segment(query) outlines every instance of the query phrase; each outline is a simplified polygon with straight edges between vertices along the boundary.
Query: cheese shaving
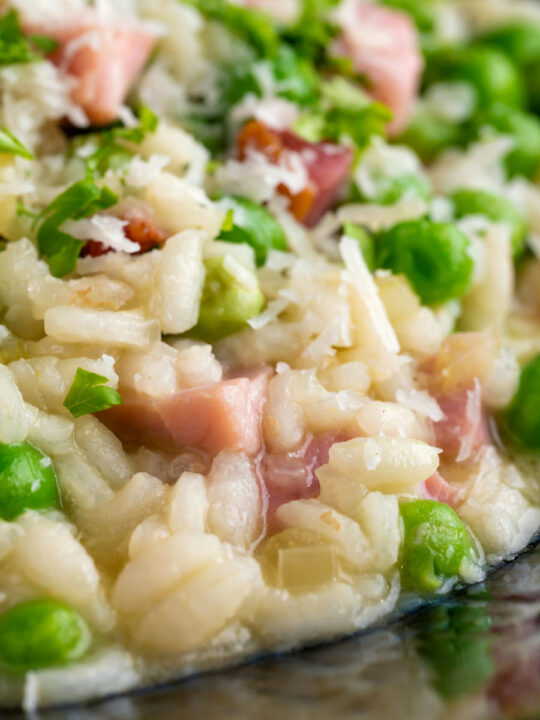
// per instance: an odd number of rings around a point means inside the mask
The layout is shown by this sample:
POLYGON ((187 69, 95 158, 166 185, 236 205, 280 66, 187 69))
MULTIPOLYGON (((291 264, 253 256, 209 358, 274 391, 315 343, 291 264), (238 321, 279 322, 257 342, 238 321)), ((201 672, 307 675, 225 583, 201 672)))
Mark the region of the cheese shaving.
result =
POLYGON ((131 160, 126 177, 126 183, 130 186, 136 188, 144 188, 153 180, 157 177, 162 170, 170 163, 170 159, 166 156, 157 154, 152 154, 148 160, 144 160, 137 155, 131 160))
POLYGON ((319 362, 326 356, 332 357, 336 355, 336 351, 335 346, 344 347, 351 345, 350 318, 348 314, 344 313, 337 317, 326 327, 322 331, 306 348, 301 356, 315 363, 319 362))
POLYGON ((471 457, 482 419, 481 406, 481 387, 477 378, 475 378, 473 390, 467 390, 467 398, 466 411, 467 425, 469 429, 467 433, 460 437, 460 446, 458 455, 456 459, 457 462, 463 462, 471 457))
POLYGON ((79 220, 68 220, 63 224, 61 229, 70 235, 80 240, 93 240, 117 251, 129 253, 137 253, 140 249, 140 245, 128 239, 124 232, 124 228, 129 224, 125 220, 112 216, 96 214, 92 217, 79 220))
POLYGON ((355 239, 343 235, 340 244, 340 251, 346 268, 348 281, 354 288, 365 307, 371 321, 373 331, 379 339, 383 347, 392 354, 398 354, 400 350, 398 338, 391 324, 379 294, 377 287, 360 251, 358 243, 355 239))
POLYGON ((427 391, 412 389, 407 391, 400 388, 396 393, 396 401, 412 410, 429 418, 434 422, 438 422, 444 419, 445 416, 438 403, 427 391))
POLYGON ((268 303, 266 309, 260 314, 248 320, 247 323, 252 329, 257 330, 267 325, 272 321, 278 318, 278 316, 290 305, 290 300, 285 297, 279 297, 268 303))

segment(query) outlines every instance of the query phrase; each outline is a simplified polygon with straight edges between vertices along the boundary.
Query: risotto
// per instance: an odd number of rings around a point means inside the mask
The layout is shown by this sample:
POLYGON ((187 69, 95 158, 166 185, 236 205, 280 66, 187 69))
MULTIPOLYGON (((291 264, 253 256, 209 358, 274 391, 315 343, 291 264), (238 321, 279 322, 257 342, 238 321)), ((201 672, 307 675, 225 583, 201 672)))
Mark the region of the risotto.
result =
POLYGON ((524 549, 540 526, 540 117, 540 6, 532 0, 95 0, 3 0, 0 9, 0 706, 36 707, 100 696, 232 663, 259 653, 337 638, 379 620, 404 599, 446 592, 453 584, 480 582, 489 566, 524 549))

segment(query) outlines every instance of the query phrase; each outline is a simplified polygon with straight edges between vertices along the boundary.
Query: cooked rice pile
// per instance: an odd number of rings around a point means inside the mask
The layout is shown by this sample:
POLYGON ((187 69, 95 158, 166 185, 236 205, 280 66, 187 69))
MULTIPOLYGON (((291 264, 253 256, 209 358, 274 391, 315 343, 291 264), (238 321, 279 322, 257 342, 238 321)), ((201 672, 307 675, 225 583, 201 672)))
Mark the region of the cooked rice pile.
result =
MULTIPOLYGON (((35 706, 87 698, 235 661, 258 652, 330 639, 369 625, 395 608, 402 584, 405 546, 402 508, 413 500, 432 499, 456 510, 473 548, 454 574, 441 571, 433 590, 482 579, 487 566, 522 550, 540 524, 539 494, 534 453, 514 451, 501 419, 517 391, 521 366, 540 353, 540 191, 533 174, 509 173, 507 159, 516 145, 511 131, 483 131, 466 144, 448 141, 424 162, 395 136, 416 147, 404 120, 386 140, 380 130, 366 131, 362 148, 354 137, 314 148, 267 150, 298 125, 303 106, 277 86, 266 62, 256 69, 264 92, 235 96, 225 126, 216 95, 222 67, 249 68, 257 59, 245 37, 195 3, 172 0, 117 0, 90 8, 81 0, 12 0, 1 5, 17 12, 24 33, 52 36, 60 48, 34 49, 35 59, 0 66, 0 125, 19 146, 0 154, 0 232, 7 242, 0 256, 0 443, 28 443, 52 461, 61 499, 55 508, 28 504, 14 518, 0 520, 0 612, 43 597, 62 601, 82 617, 93 635, 89 649, 71 663, 0 674, 0 704, 35 706), (423 295, 403 268, 374 266, 365 248, 403 222, 451 222, 467 240, 470 283, 451 298, 423 295), (135 72, 109 65, 98 82, 113 83, 126 74, 118 107, 93 106, 92 88, 83 86, 78 66, 93 62, 107 41, 113 49, 136 45, 135 72), (511 201, 526 228, 527 247, 516 262, 512 222, 476 211, 457 216, 455 192, 478 189, 511 201), (331 159, 323 174, 328 178, 340 157, 349 178, 317 209, 309 191, 315 152, 331 159), (77 413, 65 397, 78 386, 77 374, 120 392, 77 413), (229 199, 239 196, 267 209, 244 241, 227 238, 252 210, 229 199), (381 186, 406 175, 414 188, 382 198, 381 186), (68 194, 67 210, 51 203, 78 183, 87 205, 68 194), (263 240, 268 215, 277 222, 279 242, 263 240), (114 130, 88 132, 119 118, 114 130)), ((534 1, 435 2, 432 36, 456 44, 514 18, 540 23, 540 12, 534 1)), ((473 84, 441 81, 424 90, 414 109, 455 128, 468 123, 478 104, 473 84)), ((289 23, 295 21, 294 1, 260 2, 289 23)), ((377 128, 387 123, 384 107, 361 94, 377 128)), ((348 0, 341 12, 357 11, 348 0)))

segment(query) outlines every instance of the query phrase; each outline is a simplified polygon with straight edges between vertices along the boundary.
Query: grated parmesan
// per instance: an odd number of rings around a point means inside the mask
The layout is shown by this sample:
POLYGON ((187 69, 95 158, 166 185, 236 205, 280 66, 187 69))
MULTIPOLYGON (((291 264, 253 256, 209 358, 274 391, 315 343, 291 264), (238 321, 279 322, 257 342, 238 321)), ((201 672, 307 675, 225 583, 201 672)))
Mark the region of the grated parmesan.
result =
POLYGON ((249 92, 233 109, 231 113, 231 120, 239 124, 248 119, 254 118, 277 130, 284 130, 290 128, 296 120, 299 114, 299 108, 293 103, 281 98, 261 98, 249 92))
POLYGON ((306 187, 308 180, 307 171, 300 155, 290 151, 283 154, 279 163, 272 163, 264 154, 251 149, 247 153, 245 160, 241 161, 230 159, 215 172, 215 179, 219 187, 223 190, 245 196, 256 202, 266 202, 272 198, 278 185, 285 185, 294 195, 306 187))
POLYGON ((377 287, 360 251, 357 241, 344 235, 340 243, 340 250, 346 268, 347 280, 354 288, 365 306, 371 320, 372 328, 384 348, 393 355, 399 353, 400 347, 396 334, 391 324, 379 294, 377 287))
POLYGON ((96 214, 92 217, 79 220, 68 220, 63 224, 61 229, 65 232, 80 240, 92 240, 101 243, 107 247, 120 252, 135 253, 140 250, 140 245, 128 239, 124 232, 124 228, 129 224, 125 220, 112 216, 96 214))
POLYGON ((258 290, 258 285, 257 280, 253 274, 253 273, 248 270, 239 262, 229 254, 224 257, 223 264, 224 270, 240 285, 249 290, 254 291, 258 290))
POLYGON ((445 416, 438 403, 427 391, 414 389, 408 390, 398 389, 396 393, 396 401, 412 410, 429 418, 434 422, 438 422, 444 419, 445 416))
POLYGON ((157 177, 164 168, 168 166, 170 162, 170 158, 164 155, 158 154, 152 154, 147 161, 136 155, 131 161, 125 178, 127 185, 136 188, 144 188, 157 177))
POLYGON ((469 428, 468 432, 460 437, 460 446, 456 461, 461 462, 467 460, 471 457, 482 418, 481 407, 481 387, 477 377, 474 381, 474 388, 467 391, 466 416, 469 428))
POLYGON ((301 356, 315 363, 321 362, 325 356, 332 357, 336 355, 336 351, 335 346, 346 347, 352 345, 351 328, 351 322, 349 313, 342 313, 326 326, 311 343, 307 346, 301 356))
POLYGON ((257 330, 267 325, 272 321, 278 318, 279 315, 290 305, 291 301, 286 297, 281 296, 267 303, 266 309, 263 312, 247 321, 248 324, 252 329, 257 330))

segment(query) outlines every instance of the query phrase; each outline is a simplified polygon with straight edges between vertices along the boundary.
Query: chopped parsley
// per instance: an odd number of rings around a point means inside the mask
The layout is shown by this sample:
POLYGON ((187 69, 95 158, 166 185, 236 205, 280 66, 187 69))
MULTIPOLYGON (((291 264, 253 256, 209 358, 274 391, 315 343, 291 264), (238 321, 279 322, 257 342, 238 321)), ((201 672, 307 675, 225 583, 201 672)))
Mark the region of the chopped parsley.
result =
POLYGON ((118 201, 117 196, 108 187, 100 188, 90 178, 78 182, 68 188, 55 199, 38 217, 35 222, 39 227, 37 234, 38 247, 41 254, 46 258, 53 276, 62 277, 73 271, 81 250, 84 245, 84 241, 79 240, 60 230, 60 226, 68 219, 78 220, 115 205, 118 201))
POLYGON ((274 249, 287 251, 287 239, 282 227, 265 207, 246 198, 238 196, 225 196, 219 199, 221 207, 228 210, 218 239, 231 243, 246 244, 253 248, 257 266, 265 265, 269 250, 274 249))
POLYGON ((17 12, 13 8, 0 18, 0 65, 7 65, 34 62, 41 59, 32 48, 30 41, 23 33, 21 29, 17 12))
POLYGON ((385 105, 374 101, 362 88, 346 79, 337 76, 322 84, 321 99, 317 106, 300 116, 293 127, 295 131, 311 142, 326 140, 337 142, 352 142, 359 149, 365 147, 372 135, 383 135, 386 125, 391 120, 392 114, 385 105))
POLYGON ((194 7, 206 18, 223 24, 231 33, 238 37, 253 49, 259 57, 267 58, 273 56, 277 50, 279 39, 275 25, 269 16, 257 10, 228 3, 224 0, 183 0, 183 2, 194 7))
POLYGON ((159 121, 156 115, 148 108, 143 106, 139 112, 139 124, 133 127, 115 126, 91 137, 86 139, 84 144, 79 147, 79 155, 84 157, 88 177, 93 178, 101 177, 110 169, 120 169, 129 163, 133 156, 133 152, 126 144, 140 144, 149 133, 153 133, 157 128, 159 121), (88 142, 93 143, 95 149, 89 155, 83 156, 80 149, 88 146, 88 142))
POLYGON ((329 57, 328 51, 334 38, 338 35, 339 30, 330 18, 330 11, 338 4, 340 0, 303 0, 301 13, 298 21, 291 26, 283 29, 282 36, 289 46, 292 46, 299 55, 308 59, 320 66, 326 66, 333 63, 329 57))
POLYGON ((34 159, 33 155, 14 134, 5 127, 1 127, 0 130, 0 154, 4 154, 17 155, 30 160, 34 159))
POLYGON ((149 107, 142 106, 139 111, 139 117, 138 115, 139 124, 133 127, 127 127, 123 126, 112 128, 109 132, 114 139, 120 139, 138 144, 142 142, 148 133, 152 133, 156 131, 159 123, 159 119, 149 107))
POLYGON ((270 60, 259 60, 248 66, 236 64, 223 70, 221 77, 221 89, 225 106, 229 107, 235 104, 248 94, 263 97, 265 90, 265 82, 271 79, 276 96, 281 97, 301 105, 316 101, 319 84, 319 76, 311 63, 297 55, 289 46, 282 44, 278 48, 274 57, 270 60))
POLYGON ((55 51, 59 46, 59 42, 53 38, 46 35, 38 34, 33 34, 28 37, 29 42, 35 47, 43 53, 47 55, 55 51))
POLYGON ((122 403, 120 395, 116 390, 106 385, 109 380, 109 378, 83 369, 79 367, 76 372, 73 382, 66 396, 63 404, 69 411, 73 417, 77 418, 87 414, 105 410, 111 407, 122 403))

